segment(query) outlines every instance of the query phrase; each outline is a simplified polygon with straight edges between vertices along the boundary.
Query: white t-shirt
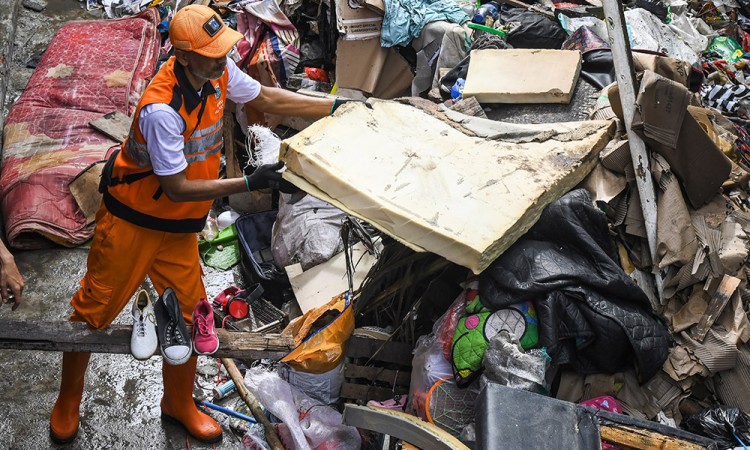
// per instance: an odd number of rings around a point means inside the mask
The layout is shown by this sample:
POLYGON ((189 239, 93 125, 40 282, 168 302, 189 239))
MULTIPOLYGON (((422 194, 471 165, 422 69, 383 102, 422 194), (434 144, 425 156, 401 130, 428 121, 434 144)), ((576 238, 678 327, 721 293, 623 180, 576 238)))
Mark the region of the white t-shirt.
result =
MULTIPOLYGON (((142 133, 146 140, 153 170, 156 175, 164 176, 173 175, 182 171, 188 166, 183 152, 184 142, 182 134, 184 130, 184 122, 180 115, 166 103, 155 103, 146 106, 140 110, 139 125, 142 133)), ((245 103, 254 99, 260 94, 261 86, 259 82, 240 70, 232 60, 228 57, 226 68, 228 72, 227 98, 238 104, 245 103)))

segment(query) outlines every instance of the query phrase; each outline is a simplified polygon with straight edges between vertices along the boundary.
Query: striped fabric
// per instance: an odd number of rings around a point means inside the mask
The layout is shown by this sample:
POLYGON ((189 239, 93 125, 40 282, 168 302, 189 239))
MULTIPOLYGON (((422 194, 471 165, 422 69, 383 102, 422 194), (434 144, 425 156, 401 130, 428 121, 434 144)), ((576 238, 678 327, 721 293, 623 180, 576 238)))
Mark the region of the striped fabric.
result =
POLYGON ((705 86, 702 93, 704 101, 710 106, 729 113, 736 113, 741 100, 750 97, 750 88, 740 84, 741 85, 725 85, 705 86))

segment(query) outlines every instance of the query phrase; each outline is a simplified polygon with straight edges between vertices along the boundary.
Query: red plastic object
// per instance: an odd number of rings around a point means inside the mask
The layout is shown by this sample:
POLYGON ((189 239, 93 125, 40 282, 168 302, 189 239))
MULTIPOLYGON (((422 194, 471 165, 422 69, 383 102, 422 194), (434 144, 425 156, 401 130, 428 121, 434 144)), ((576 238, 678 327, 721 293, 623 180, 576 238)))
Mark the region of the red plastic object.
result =
POLYGON ((322 69, 318 68, 305 67, 305 74, 310 80, 328 83, 330 80, 326 71, 322 69))

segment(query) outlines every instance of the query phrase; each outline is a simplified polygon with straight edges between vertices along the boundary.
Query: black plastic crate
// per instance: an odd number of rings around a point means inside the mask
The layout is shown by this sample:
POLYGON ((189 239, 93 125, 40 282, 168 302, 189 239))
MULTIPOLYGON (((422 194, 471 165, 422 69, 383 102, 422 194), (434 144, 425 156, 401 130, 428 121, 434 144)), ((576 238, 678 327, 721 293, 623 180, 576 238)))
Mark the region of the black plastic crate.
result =
POLYGON ((271 247, 272 228, 277 215, 277 210, 263 212, 244 215, 238 218, 235 223, 241 247, 241 266, 244 274, 252 282, 261 284, 265 291, 263 297, 278 306, 293 297, 290 283, 284 269, 277 267, 274 262, 271 247))

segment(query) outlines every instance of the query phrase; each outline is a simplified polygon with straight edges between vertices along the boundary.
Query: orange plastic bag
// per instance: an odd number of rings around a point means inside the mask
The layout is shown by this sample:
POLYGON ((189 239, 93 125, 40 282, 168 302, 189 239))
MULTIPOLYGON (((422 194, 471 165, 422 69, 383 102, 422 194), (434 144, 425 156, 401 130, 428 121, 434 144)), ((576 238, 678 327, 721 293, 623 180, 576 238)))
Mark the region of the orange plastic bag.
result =
POLYGON ((346 344, 354 329, 354 313, 350 303, 343 292, 325 305, 309 311, 302 316, 292 321, 281 334, 290 334, 294 337, 295 348, 280 361, 287 363, 296 370, 312 373, 322 373, 327 372, 337 367, 344 355, 346 344), (315 323, 327 313, 335 314, 331 322, 309 336, 310 331, 315 323))

